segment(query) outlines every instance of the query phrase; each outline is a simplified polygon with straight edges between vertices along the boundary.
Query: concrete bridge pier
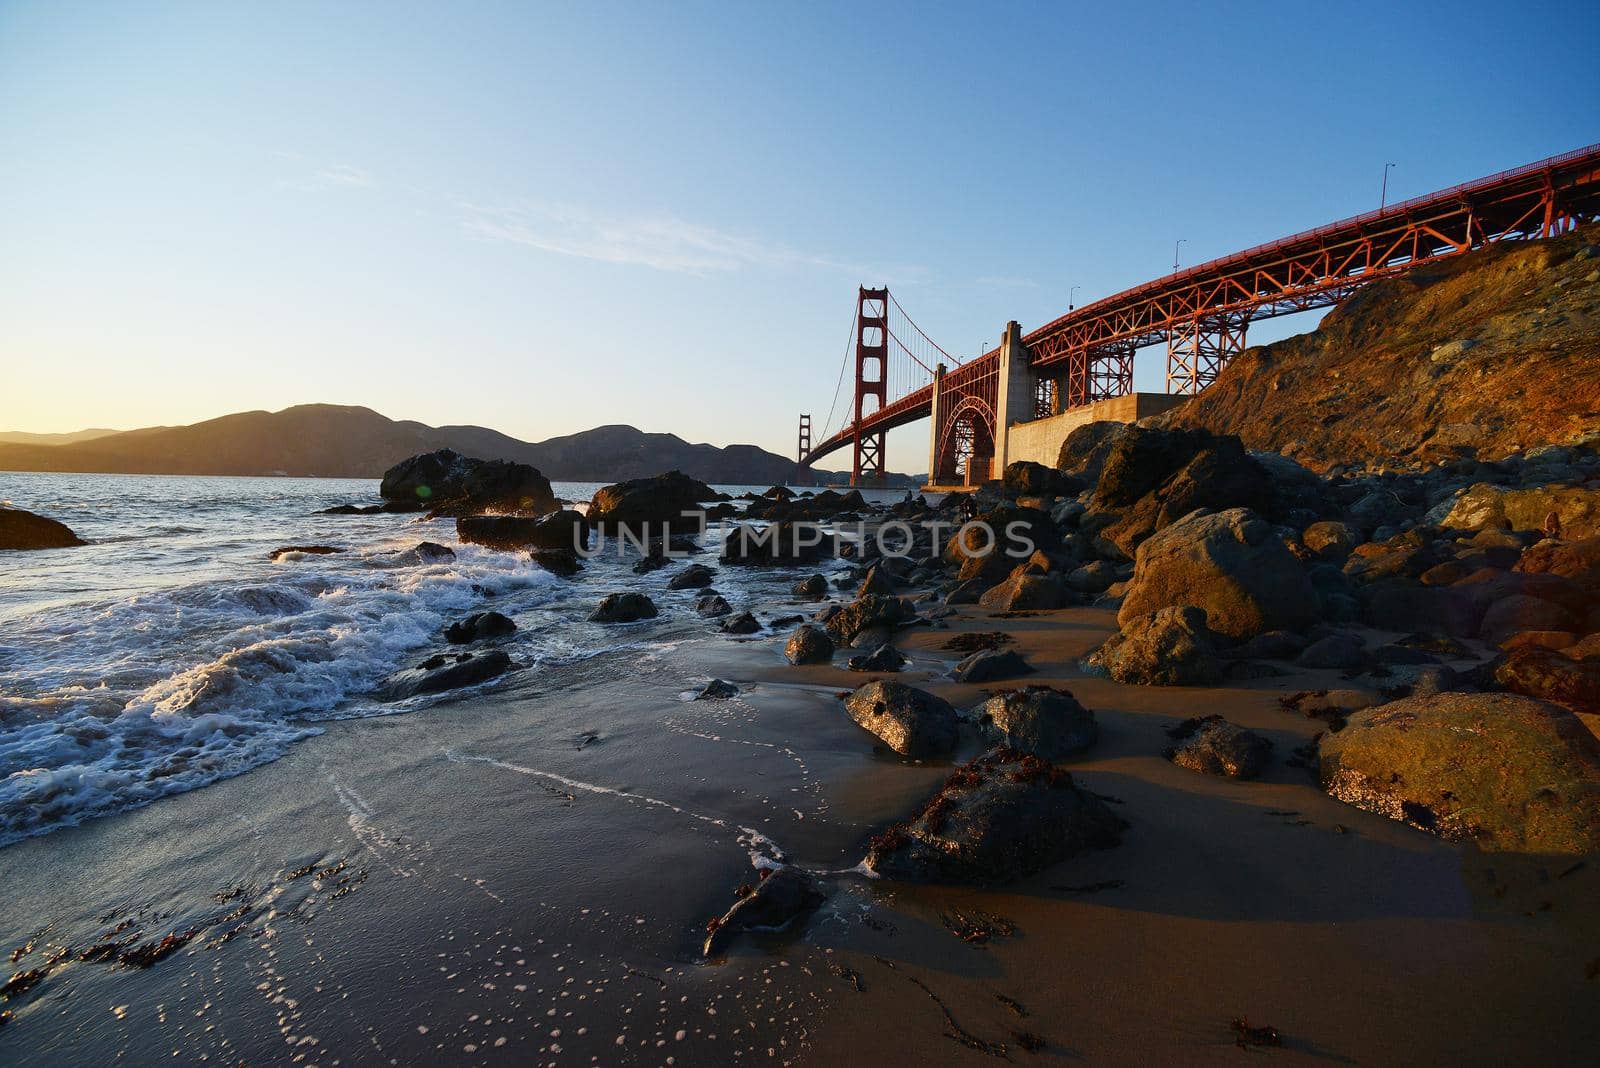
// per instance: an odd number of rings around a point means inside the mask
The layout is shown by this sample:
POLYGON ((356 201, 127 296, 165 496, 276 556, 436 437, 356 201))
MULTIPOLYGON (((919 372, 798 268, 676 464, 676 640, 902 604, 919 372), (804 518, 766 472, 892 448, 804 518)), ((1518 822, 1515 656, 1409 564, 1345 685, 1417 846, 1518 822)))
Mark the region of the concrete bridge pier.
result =
POLYGON ((995 414, 995 448, 991 477, 999 477, 1011 459, 1007 429, 1015 422, 1025 422, 1035 419, 1036 392, 1038 380, 1030 365, 1029 351, 1023 343, 1019 322, 1009 321, 1001 337, 998 366, 997 400, 995 414))

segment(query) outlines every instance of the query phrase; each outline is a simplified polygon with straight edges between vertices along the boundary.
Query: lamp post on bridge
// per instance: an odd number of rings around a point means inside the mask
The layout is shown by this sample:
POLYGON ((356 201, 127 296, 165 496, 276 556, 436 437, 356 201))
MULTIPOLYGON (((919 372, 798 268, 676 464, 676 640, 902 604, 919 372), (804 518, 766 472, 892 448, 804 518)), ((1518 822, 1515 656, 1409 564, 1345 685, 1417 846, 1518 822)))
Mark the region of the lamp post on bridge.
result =
POLYGON ((1173 269, 1175 273, 1179 267, 1179 246, 1188 240, 1179 238, 1175 243, 1173 269))
POLYGON ((1069 312, 1073 310, 1075 306, 1074 301, 1074 295, 1081 285, 1073 285, 1069 291, 1069 312))
POLYGON ((1380 199, 1380 212, 1384 210, 1386 203, 1387 177, 1390 169, 1396 167, 1396 163, 1389 162, 1384 165, 1382 185, 1380 199))

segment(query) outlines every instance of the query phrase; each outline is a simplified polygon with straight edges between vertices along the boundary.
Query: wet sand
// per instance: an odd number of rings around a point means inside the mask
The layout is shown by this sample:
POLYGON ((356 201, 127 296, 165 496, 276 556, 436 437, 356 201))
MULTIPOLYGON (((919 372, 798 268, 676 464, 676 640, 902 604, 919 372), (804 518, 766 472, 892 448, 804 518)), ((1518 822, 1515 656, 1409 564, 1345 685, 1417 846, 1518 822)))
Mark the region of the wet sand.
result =
POLYGON ((646 624, 653 648, 619 650, 555 672, 520 675, 502 690, 405 716, 337 723, 274 763, 222 783, 0 851, 0 950, 34 944, 11 967, 46 972, 0 1033, 6 1063, 291 1063, 678 1064, 1065 1061, 1093 1064, 1201 1064, 1241 1058, 1228 1022, 1241 1014, 1284 1035, 1275 1057, 1308 1063, 1572 1063, 1600 1037, 1596 866, 1485 856, 1329 800, 1286 757, 1322 725, 1279 709, 1279 693, 1338 684, 1331 671, 1203 690, 1131 688, 1080 675, 1074 663, 1112 630, 1112 613, 1084 608, 1001 620, 968 608, 947 629, 910 631, 899 643, 915 660, 903 677, 969 708, 985 693, 944 678, 957 655, 939 648, 959 630, 1006 630, 1045 681, 1067 686, 1100 717, 1101 740, 1070 768, 1083 786, 1111 797, 1130 827, 1120 848, 1080 856, 1021 884, 995 890, 892 886, 851 873, 871 833, 916 807, 950 768, 902 763, 844 717, 835 694, 864 680, 840 667, 788 668, 779 637, 732 641, 696 622, 646 624), (725 961, 699 961, 704 925, 777 853, 827 876, 832 898, 798 931, 738 945, 725 961), (1172 722, 1211 711, 1270 734, 1278 748, 1265 781, 1238 784, 1177 769, 1160 757, 1172 722), (196 933, 147 969, 76 959, 86 948, 131 934, 196 933), (685 702, 680 696, 715 674, 746 688, 733 702, 685 702), (998 930, 986 944, 968 944, 946 927, 957 913, 998 930), (1047 1043, 1027 1052, 1021 1032, 1047 1043))

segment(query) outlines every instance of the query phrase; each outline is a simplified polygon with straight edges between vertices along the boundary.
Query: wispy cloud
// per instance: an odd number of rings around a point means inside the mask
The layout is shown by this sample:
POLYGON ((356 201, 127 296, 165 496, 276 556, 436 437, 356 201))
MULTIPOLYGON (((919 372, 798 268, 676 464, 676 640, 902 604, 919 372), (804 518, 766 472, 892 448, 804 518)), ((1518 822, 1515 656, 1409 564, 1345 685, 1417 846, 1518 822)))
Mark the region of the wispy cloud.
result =
POLYGON ((858 266, 687 221, 674 216, 605 218, 577 208, 488 208, 465 204, 467 215, 463 225, 468 233, 480 239, 518 244, 548 252, 610 263, 638 265, 664 271, 697 274, 735 271, 748 267, 811 266, 861 273, 865 270, 858 266))
POLYGON ((345 164, 337 164, 317 172, 316 179, 323 184, 348 187, 371 187, 374 183, 370 173, 360 168, 345 164))

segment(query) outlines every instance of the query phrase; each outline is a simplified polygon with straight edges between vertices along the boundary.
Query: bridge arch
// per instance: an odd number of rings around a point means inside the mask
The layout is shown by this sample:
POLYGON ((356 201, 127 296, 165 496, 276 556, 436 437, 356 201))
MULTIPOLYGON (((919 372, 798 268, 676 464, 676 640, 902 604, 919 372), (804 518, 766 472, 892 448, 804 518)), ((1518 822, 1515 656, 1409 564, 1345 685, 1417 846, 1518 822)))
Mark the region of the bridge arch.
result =
POLYGON ((961 398, 953 405, 948 417, 942 417, 938 433, 935 468, 930 474, 930 482, 944 485, 981 482, 991 477, 990 469, 995 451, 996 420, 993 406, 985 398, 970 395, 961 398))

